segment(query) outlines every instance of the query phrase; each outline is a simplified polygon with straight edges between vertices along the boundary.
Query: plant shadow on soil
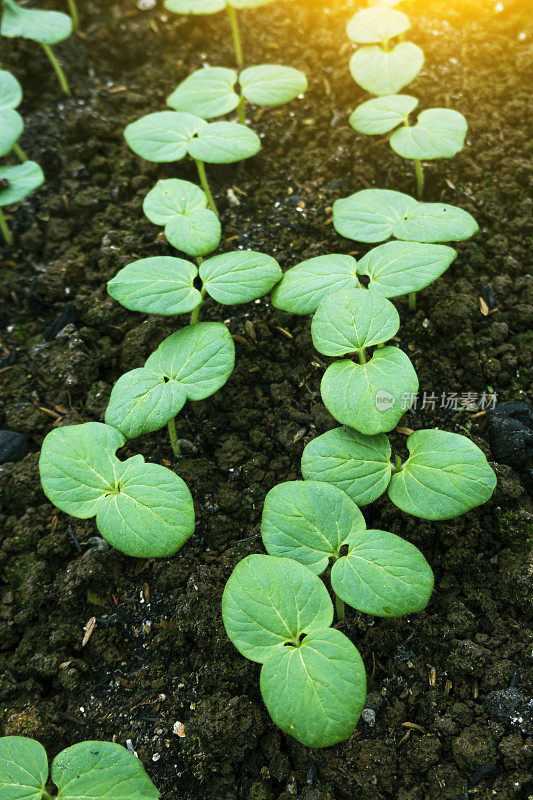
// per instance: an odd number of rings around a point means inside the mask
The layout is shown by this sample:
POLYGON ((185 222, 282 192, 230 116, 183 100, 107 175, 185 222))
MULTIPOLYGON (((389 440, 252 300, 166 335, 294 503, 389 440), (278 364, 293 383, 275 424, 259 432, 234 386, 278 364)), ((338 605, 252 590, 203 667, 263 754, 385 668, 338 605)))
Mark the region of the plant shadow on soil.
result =
MULTIPOLYGON (((56 49, 75 90, 70 101, 62 97, 37 45, 20 41, 2 42, 4 63, 23 83, 26 130, 20 144, 44 169, 48 181, 10 216, 18 246, 2 253, 2 427, 30 435, 32 451, 21 461, 1 468, 0 601, 0 733, 38 737, 52 754, 83 738, 130 740, 166 800, 290 800, 366 800, 454 800, 472 788, 478 797, 516 798, 526 796, 531 755, 531 716, 525 695, 531 690, 527 538, 531 506, 519 474, 497 463, 498 487, 490 503, 456 520, 434 524, 403 515, 384 498, 364 510, 369 525, 398 533, 421 548, 436 573, 436 590, 426 611, 403 619, 377 619, 350 611, 342 628, 362 652, 369 677, 368 710, 351 740, 336 747, 313 752, 280 733, 270 721, 258 692, 258 666, 242 658, 226 638, 220 615, 221 590, 236 562, 261 549, 259 526, 264 496, 275 483, 300 478, 299 463, 306 442, 336 425, 321 403, 319 385, 326 363, 311 346, 310 320, 275 311, 265 299, 244 307, 207 307, 205 318, 225 321, 237 341, 237 368, 226 386, 209 400, 187 405, 176 421, 187 455, 174 464, 165 430, 128 443, 119 456, 141 452, 150 461, 169 464, 187 481, 196 503, 196 534, 172 559, 135 560, 97 546, 94 522, 69 519, 50 505, 40 490, 37 464, 40 444, 53 425, 102 419, 112 384, 125 370, 139 366, 163 339, 186 321, 130 314, 107 296, 104 283, 133 258, 172 253, 159 230, 142 216, 142 199, 158 177, 196 178, 191 164, 153 165, 136 158, 121 139, 126 123, 161 107, 176 84, 201 63, 233 66, 226 16, 187 18, 107 0, 82 4, 82 32, 56 49), (72 300, 78 312, 56 337, 43 342, 43 332, 72 300), (83 626, 94 616, 97 625, 83 648, 83 626), (177 720, 185 726, 184 738, 173 733, 177 720)), ((465 151, 454 159, 433 163, 427 171, 427 199, 456 203, 475 215, 482 230, 472 241, 458 245, 459 256, 446 275, 420 294, 418 314, 409 315, 405 297, 395 301, 403 319, 398 341, 415 363, 422 393, 435 393, 436 401, 405 415, 406 428, 438 427, 468 434, 489 455, 483 416, 441 407, 441 394, 494 391, 500 400, 527 399, 532 382, 532 293, 527 271, 532 229, 525 122, 529 112, 533 32, 524 4, 516 3, 495 15, 492 2, 467 2, 465 14, 440 0, 404 4, 413 24, 408 38, 424 47, 427 64, 408 91, 421 99, 421 107, 448 105, 466 114, 470 126, 465 151), (481 293, 493 294, 492 313, 484 317, 477 303, 481 293)), ((285 269, 311 256, 333 252, 365 253, 367 247, 339 238, 331 225, 331 205, 337 198, 370 186, 414 192, 412 170, 382 141, 354 134, 346 120, 363 96, 346 69, 351 51, 343 26, 356 8, 352 3, 279 3, 241 15, 247 63, 279 62, 305 69, 311 84, 304 98, 277 110, 246 109, 249 120, 262 137, 263 152, 248 162, 208 170, 223 214, 223 249, 249 248, 271 253, 285 269)), ((393 444, 402 450, 406 436, 393 431, 393 444)))

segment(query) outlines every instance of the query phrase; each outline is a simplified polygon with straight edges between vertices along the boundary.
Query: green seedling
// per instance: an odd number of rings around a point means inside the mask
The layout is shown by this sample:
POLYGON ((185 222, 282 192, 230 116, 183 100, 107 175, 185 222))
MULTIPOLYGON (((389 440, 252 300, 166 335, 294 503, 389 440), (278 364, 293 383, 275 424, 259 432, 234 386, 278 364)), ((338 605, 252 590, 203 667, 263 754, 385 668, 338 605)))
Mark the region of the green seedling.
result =
POLYGON ((239 68, 244 64, 243 52, 236 11, 244 9, 253 9, 268 4, 274 0, 226 0, 191 0, 165 0, 164 5, 166 9, 172 12, 180 14, 191 14, 202 15, 211 14, 226 10, 229 20, 231 28, 234 46, 236 63, 239 68))
POLYGON ((0 28, 0 35, 12 38, 20 37, 38 42, 42 47, 56 73, 61 87, 66 94, 71 95, 67 80, 51 46, 56 44, 68 38, 72 31, 72 18, 60 12, 21 7, 13 0, 3 0, 3 13, 0 28))
POLYGON ((104 539, 125 554, 138 557, 163 557, 174 554, 194 532, 194 509, 191 494, 184 481, 170 470, 160 465, 145 462, 143 456, 135 455, 122 462, 114 453, 125 444, 125 438, 116 428, 96 422, 89 423, 53 429, 46 437, 43 443, 39 463, 41 481, 44 492, 53 504, 66 513, 81 519, 96 517, 96 524, 104 539))
POLYGON ((8 245, 13 245, 13 237, 1 208, 12 205, 21 201, 44 182, 44 176, 41 168, 36 162, 26 161, 22 164, 11 166, 0 166, 0 229, 5 240, 8 245))
POLYGON ((413 43, 403 41, 393 44, 393 40, 405 33, 410 26, 407 16, 398 10, 377 7, 362 10, 356 13, 348 23, 346 30, 348 37, 359 45, 363 45, 352 56, 350 62, 350 71, 357 84, 370 93, 378 96, 395 94, 414 79, 419 73, 424 61, 423 51, 413 43))
POLYGON ((489 500, 496 485, 496 476, 481 450, 468 438, 458 434, 436 430, 422 430, 412 433, 407 439, 408 458, 403 464, 398 454, 391 462, 391 446, 385 434, 366 436, 348 427, 333 429, 318 437, 307 445, 302 456, 302 473, 305 479, 326 481, 347 493, 357 505, 368 504, 387 491, 390 500, 403 511, 417 517, 432 520, 441 520, 456 517, 489 500))
POLYGON ((16 78, 9 72, 5 70, 0 70, 0 157, 6 155, 13 149, 21 161, 25 161, 26 157, 17 142, 24 129, 23 119, 15 109, 19 106, 22 100, 22 89, 16 78))
POLYGON ((266 496, 260 529, 265 547, 270 556, 291 558, 306 566, 318 576, 328 569, 336 599, 337 616, 340 622, 344 619, 344 602, 361 612, 383 617, 395 617, 420 611, 428 604, 433 588, 433 573, 421 552, 399 536, 380 530, 367 530, 364 518, 355 502, 343 491, 330 483, 312 480, 284 482, 274 487, 266 496))
POLYGON ((125 748, 117 744, 101 741, 85 741, 67 748, 58 754, 52 762, 50 773, 46 751, 40 743, 30 738, 15 736, 0 737, 0 796, 5 800, 111 800, 158 800, 160 793, 148 777, 140 761, 125 748), (57 788, 48 792, 47 785, 50 780, 57 788))
POLYGON ((237 109, 241 124, 246 124, 244 113, 244 100, 260 106, 277 106, 287 103, 307 90, 307 81, 305 75, 299 70, 284 66, 267 64, 251 67, 242 71, 239 76, 235 70, 219 67, 210 67, 199 69, 183 80, 167 99, 167 104, 177 111, 194 114, 205 119, 217 117, 237 109), (235 92, 235 85, 238 79, 241 93, 235 92))
POLYGON ((149 114, 130 124, 125 129, 124 136, 129 146, 136 154, 149 161, 161 163, 178 161, 189 155, 195 162, 201 183, 212 211, 218 215, 217 209, 208 184, 204 163, 214 163, 221 164, 232 163, 255 155, 260 149, 260 138, 247 127, 233 122, 220 122, 208 123, 199 116, 173 111, 164 111, 149 114))
POLYGON ((366 695, 366 676, 363 662, 356 648, 344 634, 330 626, 333 620, 333 604, 322 581, 306 567, 294 560, 263 555, 252 555, 237 564, 225 587, 222 600, 222 617, 228 637, 243 656, 261 664, 260 690, 268 712, 276 725, 306 746, 326 747, 347 739, 352 734, 362 711, 366 695))
POLYGON ((368 435, 391 430, 396 426, 403 413, 402 398, 417 392, 418 384, 416 373, 409 359, 402 350, 393 346, 381 346, 396 335, 400 324, 398 312, 389 300, 365 289, 350 289, 326 297, 320 304, 313 318, 311 328, 313 344, 320 353, 330 356, 357 355, 358 361, 346 358, 336 361, 327 368, 321 383, 321 393, 325 406, 338 421, 368 435), (379 345, 370 358, 367 349, 379 345))

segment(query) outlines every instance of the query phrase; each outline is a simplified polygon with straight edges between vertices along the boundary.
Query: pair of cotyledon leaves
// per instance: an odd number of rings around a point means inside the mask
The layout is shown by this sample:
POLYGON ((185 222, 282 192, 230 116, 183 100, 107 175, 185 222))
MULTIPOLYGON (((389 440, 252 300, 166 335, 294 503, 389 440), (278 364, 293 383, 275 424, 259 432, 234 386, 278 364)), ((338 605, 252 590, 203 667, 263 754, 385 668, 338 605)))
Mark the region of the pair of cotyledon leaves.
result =
POLYGON ((207 67, 196 71, 183 80, 167 99, 167 104, 177 111, 190 113, 206 119, 223 115, 234 110, 240 102, 240 95, 233 89, 238 79, 243 97, 254 104, 262 106, 277 106, 292 100, 307 89, 307 81, 305 75, 299 70, 285 66, 268 64, 249 67, 239 74, 234 70, 221 67, 207 67))
POLYGON ((122 462, 116 456, 116 450, 125 444, 125 438, 115 427, 95 422, 53 429, 43 442, 39 463, 41 481, 44 492, 54 505, 66 513, 78 518, 87 519, 96 515, 96 524, 101 534, 110 544, 128 555, 139 557, 164 557, 175 553, 194 532, 194 510, 192 497, 184 481, 170 470, 157 464, 145 463, 143 456, 135 455, 122 462))
MULTIPOLYGON (((86 741, 67 748, 58 754, 52 763, 50 777, 58 790, 57 800, 158 800, 160 793, 148 777, 140 761, 124 747, 114 743, 98 741, 86 741)), ((4 800, 41 800, 49 778, 49 766, 46 752, 40 743, 30 738, 15 736, 0 737, 0 796, 4 800)))
POLYGON ((24 163, 5 166, 0 164, 0 207, 11 205, 20 201, 37 188, 44 182, 44 175, 41 168, 36 162, 30 161, 25 161, 24 163), (2 181, 7 181, 6 185, 2 185, 2 181))
POLYGON ((414 79, 422 68, 424 57, 422 50, 411 42, 399 42, 389 50, 388 41, 405 32, 410 26, 407 16, 396 10, 380 8, 368 8, 357 12, 347 24, 347 35, 353 41, 364 46, 359 48, 352 56, 350 62, 350 71, 355 81, 364 89, 370 93, 378 96, 395 94, 414 79), (381 43, 385 48, 375 43, 381 43))
POLYGON ((414 126, 408 124, 408 116, 418 104, 418 100, 411 95, 393 95, 375 98, 360 105, 351 115, 349 121, 351 126, 357 131, 364 134, 383 134, 395 129, 389 140, 392 149, 403 158, 422 160, 427 160, 452 157, 463 148, 467 127, 467 122, 462 114, 452 109, 440 108, 429 109, 420 113, 414 126))
POLYGON ((238 10, 245 9, 253 9, 273 2, 273 0, 226 0, 195 0, 165 0, 164 5, 166 9, 172 12, 182 14, 209 14, 216 13, 223 10, 228 6, 238 10))
POLYGON ((16 78, 9 72, 5 70, 0 70, 0 157, 9 153, 22 133, 24 128, 23 120, 20 114, 15 110, 19 105, 22 99, 22 90, 20 85, 16 78))
POLYGON ((12 37, 18 37, 30 39, 42 44, 53 45, 69 37, 72 31, 72 21, 70 16, 61 12, 20 7, 14 0, 3 0, 0 30, 0 36, 12 37))

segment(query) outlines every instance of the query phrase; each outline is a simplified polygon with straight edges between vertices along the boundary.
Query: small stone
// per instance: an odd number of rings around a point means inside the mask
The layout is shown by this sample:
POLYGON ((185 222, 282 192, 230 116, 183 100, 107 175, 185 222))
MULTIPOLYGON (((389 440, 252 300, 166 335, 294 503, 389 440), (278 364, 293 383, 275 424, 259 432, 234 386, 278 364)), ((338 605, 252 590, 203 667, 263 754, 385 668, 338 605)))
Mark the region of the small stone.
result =
POLYGON ((29 438, 24 434, 6 430, 0 430, 0 464, 19 461, 27 454, 29 447, 29 438))
POLYGON ((374 727, 376 723, 376 713, 374 709, 364 708, 361 715, 363 720, 371 727, 374 727))

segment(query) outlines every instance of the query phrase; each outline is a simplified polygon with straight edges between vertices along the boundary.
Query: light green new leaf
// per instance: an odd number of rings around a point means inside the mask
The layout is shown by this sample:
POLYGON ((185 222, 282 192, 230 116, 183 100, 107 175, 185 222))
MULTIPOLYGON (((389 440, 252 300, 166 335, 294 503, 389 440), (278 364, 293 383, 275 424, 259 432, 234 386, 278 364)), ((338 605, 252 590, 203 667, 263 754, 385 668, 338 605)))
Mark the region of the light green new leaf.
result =
POLYGON ((21 86, 17 79, 9 71, 0 69, 0 110, 10 109, 14 109, 18 107, 22 100, 23 95, 21 86))
POLYGON ((158 225, 165 225, 177 216, 181 216, 207 207, 207 199, 203 190, 191 182, 178 179, 166 179, 158 181, 145 197, 143 204, 143 211, 149 220, 158 225))
POLYGON ((365 521, 358 507, 346 493, 331 484, 321 481, 307 480, 285 482, 275 486, 266 496, 261 523, 261 532, 265 548, 271 556, 291 558, 303 564, 318 575, 328 566, 330 557, 338 557, 342 545, 352 543, 366 527, 365 521))
POLYGON ((263 663, 274 651, 287 649, 283 646, 289 642, 298 642, 301 635, 328 628, 333 619, 333 606, 326 588, 322 581, 308 569, 294 560, 263 555, 250 555, 238 563, 227 582, 222 596, 222 616, 227 635, 240 653, 251 660, 263 663))
MULTIPOLYGON (((365 102, 356 108, 349 118, 349 124, 357 131, 364 134, 384 134, 406 121, 408 116, 418 103, 417 99, 408 95, 389 95, 382 97, 377 97, 365 102)), ((368 192, 375 191, 388 191, 386 190, 363 190, 368 192)))
POLYGON ((397 333, 400 325, 399 315, 393 304, 385 298, 364 289, 348 289, 326 297, 319 306, 312 320, 311 330, 314 347, 322 354, 332 356, 341 356, 373 345, 385 343, 397 333))
POLYGON ((221 67, 208 67, 197 70, 183 80, 167 99, 167 104, 177 111, 190 113, 206 119, 223 115, 235 109, 239 102, 239 96, 234 90, 234 86, 237 80, 237 74, 235 70, 221 67))
POLYGON ((209 14, 216 13, 223 10, 226 5, 225 0, 165 0, 164 7, 171 12, 182 14, 209 14))
POLYGON ((195 210, 185 215, 177 215, 165 225, 165 236, 173 247, 193 257, 204 256, 214 251, 219 246, 221 235, 221 225, 218 217, 212 210, 204 208, 195 210))
POLYGON ((7 736, 0 738, 0 795, 3 800, 40 800, 45 789, 48 776, 48 762, 46 752, 40 743, 32 739, 18 736, 7 736))
POLYGON ((2 188, 0 185, 0 207, 10 205, 18 202, 22 200, 44 182, 44 175, 41 168, 36 162, 30 161, 12 166, 8 166, 0 165, 0 182, 7 181, 8 185, 2 188))
POLYGON ((262 106, 277 106, 289 102, 307 90, 307 79, 303 72, 296 69, 279 65, 265 64, 248 68, 241 72, 239 80, 244 97, 254 104, 262 106))
POLYGON ((194 137, 207 127, 208 123, 199 117, 189 114, 171 111, 150 113, 128 125, 124 132, 124 136, 129 146, 136 154, 149 161, 156 162, 172 162, 184 158, 194 137))
POLYGON ((354 42, 360 44, 370 44, 380 42, 384 42, 405 32, 411 26, 408 17, 401 12, 392 9, 371 7, 358 11, 349 21, 346 28, 347 36, 354 42))
POLYGON ((72 31, 72 21, 70 16, 61 12, 25 8, 21 7, 13 0, 3 0, 0 34, 7 37, 20 37, 33 40, 42 44, 53 45, 69 37, 72 31))
POLYGON ((394 617, 423 610, 430 598, 434 582, 432 570, 422 554, 414 545, 391 533, 378 530, 363 531, 350 545, 348 555, 340 558, 333 566, 331 573, 331 582, 333 590, 343 601, 360 611, 377 616, 394 617))
POLYGON ((348 494, 359 505, 364 505, 373 501, 383 494, 389 484, 391 473, 391 447, 388 439, 384 433, 369 437, 350 428, 341 427, 331 430, 309 442, 303 451, 301 465, 302 475, 306 480, 325 481, 332 484, 348 494))
POLYGON ((451 205, 438 203, 418 203, 410 212, 406 213, 403 219, 397 222, 394 228, 394 236, 399 239, 424 243, 430 243, 446 241, 458 241, 467 239, 476 233, 479 228, 474 218, 467 212, 460 208, 451 205))
POLYGON ((122 746, 113 743, 100 741, 85 741, 63 750, 53 761, 51 771, 52 779, 58 788, 60 800, 158 800, 160 793, 148 777, 139 759, 122 746))
POLYGON ((418 389, 418 379, 409 358, 397 347, 387 346, 375 351, 371 359, 365 364, 357 364, 349 359, 340 360, 329 366, 322 379, 321 392, 324 404, 337 421, 368 435, 390 431, 395 427, 405 410, 402 404, 403 397, 416 393, 418 389))
POLYGON ((392 476, 388 491, 390 499, 403 511, 429 520, 440 520, 456 517, 475 507, 484 503, 490 498, 497 483, 496 477, 481 450, 468 438, 457 434, 436 430, 423 430, 412 433, 406 441, 410 455, 402 470, 392 476))
POLYGON ((349 738, 355 729, 366 699, 366 677, 364 665, 359 652, 346 636, 336 629, 329 628, 307 635, 299 647, 288 646, 276 650, 262 666, 260 681, 261 694, 271 718, 279 728, 305 745, 311 747, 327 747, 349 738))
POLYGON ((259 151, 261 146, 259 137, 245 125, 237 123, 222 121, 208 124, 198 132, 198 136, 190 141, 187 152, 194 158, 209 163, 232 163, 253 156, 259 151))
POLYGON ((212 257, 201 264, 199 274, 209 295, 218 302, 229 305, 249 302, 268 293, 272 288, 282 277, 282 272, 276 260, 268 255, 253 251, 236 251, 212 257))
POLYGON ((296 314, 304 315, 314 313, 323 299, 328 295, 346 288, 360 288, 356 273, 356 262, 354 258, 348 255, 333 254, 315 257, 304 261, 285 272, 281 281, 274 289, 271 296, 272 306, 296 314))
POLYGON ((349 66, 352 76, 357 84, 371 94, 379 96, 393 95, 398 93, 418 75, 424 63, 424 55, 422 50, 415 44, 408 42, 400 42, 390 51, 384 51, 378 46, 371 46, 358 49, 351 58, 349 66))
POLYGON ((453 248, 443 245, 412 242, 393 241, 373 248, 358 262, 357 269, 358 273, 370 277, 369 290, 388 298, 395 297, 418 291, 426 287, 443 273, 458 255, 453 248))
POLYGON ((145 433, 159 430, 176 416, 186 402, 187 394, 184 388, 179 382, 172 380, 166 381, 163 376, 145 368, 138 368, 123 374, 114 385, 105 414, 105 423, 116 428, 127 438, 130 439, 145 433))
POLYGON ((393 150, 403 158, 423 160, 452 157, 462 149, 467 131, 467 124, 463 115, 452 109, 437 108, 423 111, 418 117, 416 125, 409 127, 401 127, 392 134, 390 144, 393 150))
POLYGON ((157 256, 136 261, 120 270, 107 286, 109 295, 130 310, 163 315, 171 315, 189 312, 201 303, 201 293, 192 285, 198 273, 195 265, 183 259, 164 256, 157 256))
POLYGON ((22 117, 16 110, 10 109, 0 109, 0 157, 8 154, 22 133, 24 128, 24 123, 22 117))

